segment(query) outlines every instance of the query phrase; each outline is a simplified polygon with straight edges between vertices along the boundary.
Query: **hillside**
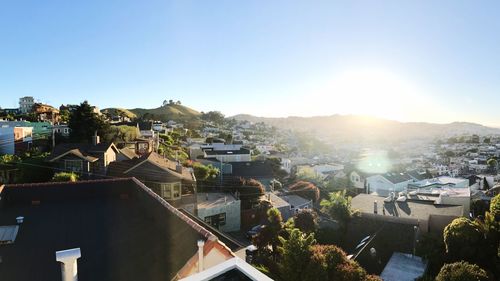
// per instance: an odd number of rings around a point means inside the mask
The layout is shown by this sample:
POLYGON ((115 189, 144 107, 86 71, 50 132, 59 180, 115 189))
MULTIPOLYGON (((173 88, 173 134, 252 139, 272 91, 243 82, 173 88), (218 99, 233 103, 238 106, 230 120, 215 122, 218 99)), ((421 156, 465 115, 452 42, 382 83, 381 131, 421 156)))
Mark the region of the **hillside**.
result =
POLYGON ((420 122, 401 122, 370 117, 351 115, 340 115, 309 117, 297 117, 275 118, 258 117, 245 114, 230 117, 239 120, 246 120, 252 122, 263 122, 280 128, 306 132, 313 132, 333 138, 348 139, 358 138, 363 139, 390 139, 429 138, 476 134, 481 135, 493 135, 500 134, 500 129, 488 127, 479 124, 463 122, 457 122, 446 124, 439 124, 420 122))
POLYGON ((121 116, 122 114, 127 117, 131 119, 135 119, 137 116, 136 114, 126 109, 122 108, 107 108, 100 111, 104 114, 109 114, 113 116, 121 116))
POLYGON ((201 113, 195 110, 183 105, 179 104, 168 104, 157 108, 151 109, 136 108, 129 110, 133 113, 137 115, 137 117, 142 117, 148 115, 153 119, 164 121, 172 120, 177 121, 181 121, 198 119, 201 115, 201 113))

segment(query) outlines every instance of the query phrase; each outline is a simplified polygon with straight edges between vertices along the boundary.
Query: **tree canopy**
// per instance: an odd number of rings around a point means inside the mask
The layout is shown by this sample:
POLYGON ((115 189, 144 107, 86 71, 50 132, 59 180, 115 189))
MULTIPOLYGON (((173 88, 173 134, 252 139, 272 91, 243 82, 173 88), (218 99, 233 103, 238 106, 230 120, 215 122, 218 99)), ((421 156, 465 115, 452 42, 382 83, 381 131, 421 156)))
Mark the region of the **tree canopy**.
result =
POLYGON ((488 281, 489 278, 485 270, 474 264, 471 264, 467 262, 462 261, 449 264, 445 264, 441 269, 439 273, 436 278, 436 281, 488 281))
POLYGON ((298 195, 305 198, 312 200, 313 202, 317 202, 319 200, 320 192, 318 188, 313 183, 305 181, 299 181, 289 186, 289 188, 290 192, 298 195))
POLYGON ((104 136, 108 133, 109 129, 109 124, 101 117, 96 113, 95 113, 93 108, 86 100, 79 105, 72 111, 69 117, 69 121, 68 126, 71 130, 70 135, 71 140, 75 142, 90 142, 93 135, 97 132, 97 135, 104 136))
POLYGON ((346 195, 346 191, 337 191, 339 192, 330 193, 330 197, 321 201, 322 211, 326 213, 336 220, 342 225, 345 226, 350 219, 354 213, 351 208, 351 197, 346 195))

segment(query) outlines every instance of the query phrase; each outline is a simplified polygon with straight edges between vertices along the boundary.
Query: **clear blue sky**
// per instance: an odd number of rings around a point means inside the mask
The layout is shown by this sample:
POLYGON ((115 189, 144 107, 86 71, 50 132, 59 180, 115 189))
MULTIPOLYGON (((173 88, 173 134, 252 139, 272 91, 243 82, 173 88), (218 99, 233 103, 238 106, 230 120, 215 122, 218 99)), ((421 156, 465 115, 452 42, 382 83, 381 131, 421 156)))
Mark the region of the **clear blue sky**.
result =
POLYGON ((16 107, 19 96, 30 95, 49 104, 76 103, 86 100, 101 107, 158 107, 164 99, 180 100, 185 104, 202 111, 219 110, 228 115, 247 113, 264 116, 321 115, 340 113, 362 113, 403 120, 443 122, 458 121, 471 121, 500 126, 500 22, 498 1, 210 1, 130 1, 126 0, 108 1, 33 1, 0 1, 0 107, 16 107), (353 82, 357 90, 350 93, 353 82), (412 92, 399 95, 399 91, 412 92))

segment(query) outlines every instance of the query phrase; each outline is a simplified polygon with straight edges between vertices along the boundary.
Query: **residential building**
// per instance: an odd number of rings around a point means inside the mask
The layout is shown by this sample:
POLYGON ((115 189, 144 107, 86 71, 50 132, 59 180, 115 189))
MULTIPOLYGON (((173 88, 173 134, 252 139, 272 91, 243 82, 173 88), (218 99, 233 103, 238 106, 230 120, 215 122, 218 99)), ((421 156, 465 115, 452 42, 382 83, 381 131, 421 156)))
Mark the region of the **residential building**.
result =
MULTIPOLYGON (((33 280, 44 281, 62 280, 91 280, 95 281, 116 280, 179 280, 206 271, 213 271, 219 265, 236 257, 233 251, 213 234, 179 211, 136 179, 128 178, 77 182, 73 183, 46 183, 0 186, 0 225, 4 231, 1 237, 0 255, 2 259, 0 274, 3 280, 29 281, 33 280)), ((243 268, 249 266, 243 262, 243 268)))
POLYGON ((280 195, 281 198, 287 202, 290 206, 290 211, 292 215, 298 213, 303 210, 313 209, 313 201, 294 194, 290 194, 286 195, 280 195))
POLYGON ((52 127, 52 131, 53 130, 55 134, 58 134, 64 137, 69 137, 70 133, 70 129, 68 125, 64 124, 57 124, 52 127))
POLYGON ((406 173, 390 172, 384 174, 378 175, 374 175, 367 178, 366 177, 367 193, 373 193, 377 194, 381 196, 388 196, 391 192, 395 192, 395 193, 403 191, 407 189, 409 183, 415 181, 411 176, 406 173))
POLYGON ((0 127, 0 154, 12 154, 10 155, 19 154, 28 150, 32 147, 33 141, 33 127, 0 127))
POLYGON ((352 209, 360 211, 361 215, 367 219, 374 220, 391 222, 401 224, 408 224, 417 226, 424 233, 428 232, 441 233, 446 226, 454 219, 462 216, 464 212, 462 206, 438 204, 428 201, 408 198, 403 201, 393 200, 387 200, 387 198, 369 194, 359 194, 351 200, 352 209))
POLYGON ((212 158, 222 162, 247 162, 251 161, 251 154, 249 149, 243 148, 241 148, 237 150, 205 150, 204 153, 204 157, 207 158, 212 158))
POLYGON ((107 175, 113 177, 135 177, 146 185, 161 197, 177 208, 182 208, 192 213, 196 212, 197 199, 196 192, 196 180, 191 170, 154 152, 152 152, 139 158, 112 163, 109 167, 107 175))
POLYGON ((105 176, 109 165, 117 159, 118 149, 113 143, 101 143, 99 137, 94 135, 92 143, 65 143, 55 146, 50 156, 47 161, 55 164, 58 169, 77 173, 85 178, 100 177, 105 176))
POLYGON ((38 120, 43 122, 48 121, 46 122, 51 122, 52 124, 59 123, 60 121, 60 111, 57 109, 49 105, 40 103, 35 103, 33 106, 33 111, 36 115, 38 120))
POLYGON ((197 216, 213 227, 224 232, 228 232, 239 231, 241 226, 241 201, 237 199, 232 195, 228 193, 198 193, 197 198, 197 216))
POLYGON ((29 113, 33 111, 34 102, 34 98, 31 96, 24 96, 26 97, 21 97, 19 100, 19 110, 21 114, 25 114, 29 113))

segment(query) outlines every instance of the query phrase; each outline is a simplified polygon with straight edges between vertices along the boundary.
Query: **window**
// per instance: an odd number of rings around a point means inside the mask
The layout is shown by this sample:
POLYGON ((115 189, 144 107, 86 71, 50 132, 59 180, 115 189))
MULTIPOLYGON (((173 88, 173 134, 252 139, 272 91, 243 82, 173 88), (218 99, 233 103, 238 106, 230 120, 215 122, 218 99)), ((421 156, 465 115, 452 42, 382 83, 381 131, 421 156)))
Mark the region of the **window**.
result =
POLYGON ((160 189, 160 196, 166 199, 180 199, 182 194, 181 189, 181 185, 180 181, 175 183, 165 183, 161 184, 160 189))
POLYGON ((65 160, 65 170, 76 172, 82 172, 83 170, 83 161, 81 160, 65 160))
POLYGON ((207 224, 209 224, 214 227, 217 228, 220 226, 224 226, 226 223, 226 213, 221 213, 219 214, 205 217, 204 220, 207 224))

